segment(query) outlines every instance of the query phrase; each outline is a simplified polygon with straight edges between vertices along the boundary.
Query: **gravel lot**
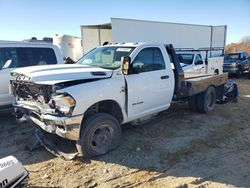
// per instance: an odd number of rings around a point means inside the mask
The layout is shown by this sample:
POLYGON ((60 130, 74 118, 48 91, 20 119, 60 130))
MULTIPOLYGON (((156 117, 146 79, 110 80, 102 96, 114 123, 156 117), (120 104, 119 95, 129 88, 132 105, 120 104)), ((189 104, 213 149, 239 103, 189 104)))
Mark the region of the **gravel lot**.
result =
POLYGON ((208 114, 201 114, 192 112, 188 110, 188 104, 183 104, 173 105, 171 109, 160 114, 154 119, 142 125, 136 126, 129 126, 123 127, 123 135, 120 147, 116 150, 106 155, 88 160, 83 160, 79 158, 71 161, 67 161, 53 156, 43 148, 30 152, 24 148, 27 145, 35 142, 35 138, 32 126, 25 124, 18 125, 15 121, 14 117, 7 113, 1 113, 0 122, 1 131, 0 132, 0 158, 4 157, 8 155, 13 155, 19 159, 30 172, 30 177, 24 187, 118 187, 195 187, 199 188, 208 187, 250 187, 250 80, 246 78, 236 79, 240 91, 238 103, 217 104, 215 110, 208 114))

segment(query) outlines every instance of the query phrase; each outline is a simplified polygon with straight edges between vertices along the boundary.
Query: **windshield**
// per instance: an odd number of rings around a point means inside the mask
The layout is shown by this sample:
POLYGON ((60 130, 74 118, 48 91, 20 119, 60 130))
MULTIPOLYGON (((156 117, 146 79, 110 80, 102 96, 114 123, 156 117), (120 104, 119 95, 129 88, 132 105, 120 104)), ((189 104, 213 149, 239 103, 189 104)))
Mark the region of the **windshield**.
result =
POLYGON ((236 60, 240 59, 240 54, 238 53, 234 54, 236 53, 232 54, 225 54, 225 55, 224 59, 227 60, 236 60))
POLYGON ((134 49, 133 47, 115 47, 106 46, 98 48, 97 48, 91 51, 80 59, 78 60, 77 64, 90 65, 90 66, 99 67, 107 69, 111 69, 113 70, 119 68, 121 65, 121 57, 125 56, 129 56, 134 49))
POLYGON ((177 54, 177 55, 179 62, 187 65, 191 65, 192 64, 194 55, 192 54, 177 54))

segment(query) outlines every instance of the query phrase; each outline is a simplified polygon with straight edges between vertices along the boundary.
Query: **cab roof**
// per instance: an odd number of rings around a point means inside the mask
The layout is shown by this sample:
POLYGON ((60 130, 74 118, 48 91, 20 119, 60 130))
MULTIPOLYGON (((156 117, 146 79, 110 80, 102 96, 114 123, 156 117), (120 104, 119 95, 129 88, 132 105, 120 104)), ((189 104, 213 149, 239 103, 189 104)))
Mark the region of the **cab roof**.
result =
POLYGON ((137 47, 143 45, 150 45, 148 46, 153 45, 151 46, 156 45, 166 45, 162 43, 154 43, 140 42, 133 42, 135 43, 129 42, 124 43, 126 42, 123 43, 113 43, 105 45, 103 46, 110 46, 110 47, 114 46, 129 47, 137 47))

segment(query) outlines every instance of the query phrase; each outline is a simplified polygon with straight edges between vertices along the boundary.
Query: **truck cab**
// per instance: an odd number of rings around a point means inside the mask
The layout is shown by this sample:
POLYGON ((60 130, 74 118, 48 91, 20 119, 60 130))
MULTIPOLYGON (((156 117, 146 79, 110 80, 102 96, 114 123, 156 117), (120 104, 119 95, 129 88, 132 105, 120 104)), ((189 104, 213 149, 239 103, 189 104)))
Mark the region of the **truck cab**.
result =
POLYGON ((204 74, 206 73, 205 62, 202 57, 200 53, 194 52, 177 52, 176 54, 184 72, 193 72, 197 73, 204 74))
POLYGON ((225 54, 225 57, 223 66, 223 70, 224 72, 228 72, 230 74, 235 74, 237 78, 238 77, 241 77, 243 73, 249 70, 250 66, 250 57, 247 52, 237 52, 233 53, 229 53, 225 54))
POLYGON ((191 72, 201 74, 219 74, 223 72, 222 70, 223 68, 223 56, 221 55, 217 57, 207 57, 208 55, 208 50, 205 50, 206 53, 204 53, 204 51, 195 50, 191 50, 189 51, 176 51, 176 54, 184 72, 191 72))

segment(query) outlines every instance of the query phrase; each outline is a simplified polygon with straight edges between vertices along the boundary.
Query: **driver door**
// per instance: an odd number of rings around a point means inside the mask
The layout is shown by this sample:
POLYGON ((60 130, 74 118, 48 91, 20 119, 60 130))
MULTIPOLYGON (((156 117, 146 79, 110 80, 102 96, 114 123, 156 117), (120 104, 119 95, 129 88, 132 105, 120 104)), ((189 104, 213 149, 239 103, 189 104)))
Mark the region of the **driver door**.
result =
POLYGON ((200 54, 196 54, 194 61, 194 72, 199 73, 205 73, 205 67, 204 63, 200 54))
POLYGON ((127 84, 128 94, 128 119, 134 119, 138 118, 167 109, 170 105, 173 96, 174 86, 174 76, 171 67, 169 59, 167 69, 166 66, 165 61, 161 51, 160 47, 149 47, 141 50, 136 56, 132 62, 132 69, 133 73, 125 76, 127 84))

